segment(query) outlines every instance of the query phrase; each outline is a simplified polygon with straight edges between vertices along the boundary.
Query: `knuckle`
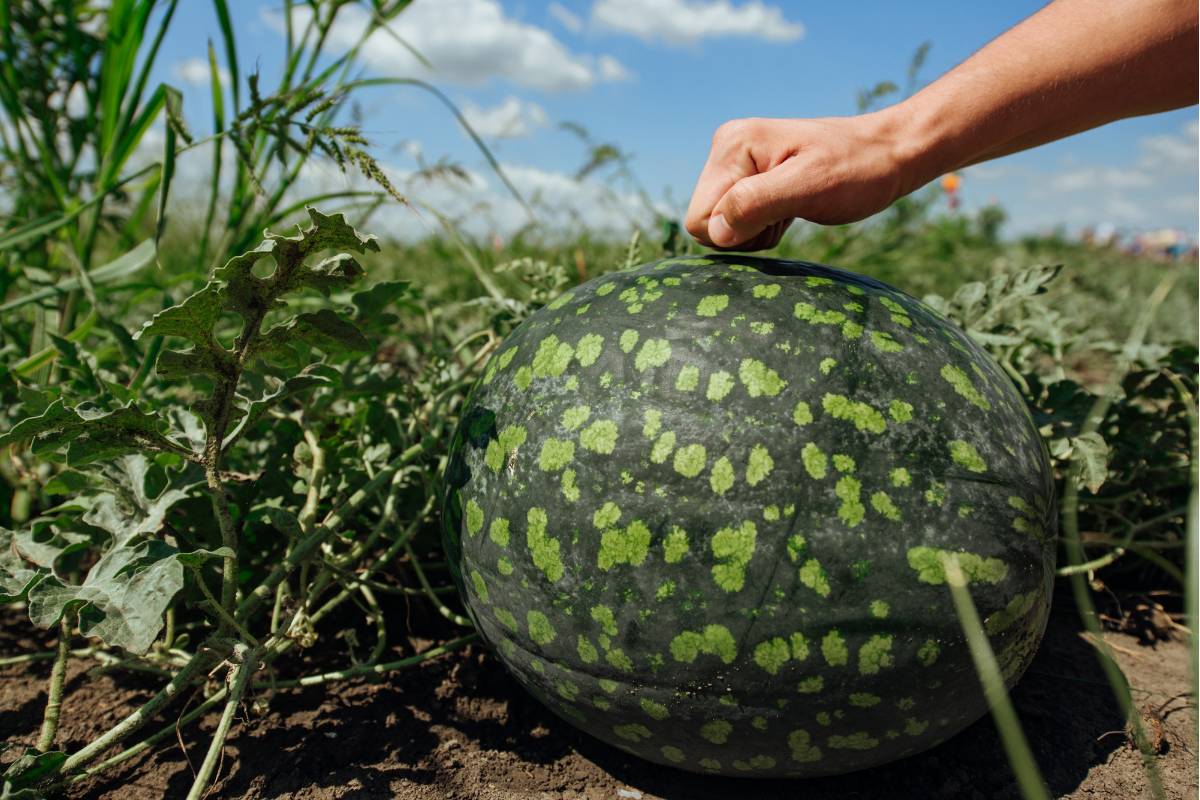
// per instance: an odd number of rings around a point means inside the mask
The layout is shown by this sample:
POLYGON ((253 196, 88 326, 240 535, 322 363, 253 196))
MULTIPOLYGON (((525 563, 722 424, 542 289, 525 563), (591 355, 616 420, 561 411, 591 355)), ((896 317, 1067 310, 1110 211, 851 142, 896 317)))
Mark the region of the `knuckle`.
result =
POLYGON ((744 183, 739 182, 733 185, 726 194, 722 203, 724 216, 730 221, 742 221, 752 212, 756 199, 752 190, 744 183))
POLYGON ((749 133, 752 126, 752 120, 744 119, 734 119, 721 124, 716 130, 713 137, 713 145, 732 143, 744 138, 749 133))

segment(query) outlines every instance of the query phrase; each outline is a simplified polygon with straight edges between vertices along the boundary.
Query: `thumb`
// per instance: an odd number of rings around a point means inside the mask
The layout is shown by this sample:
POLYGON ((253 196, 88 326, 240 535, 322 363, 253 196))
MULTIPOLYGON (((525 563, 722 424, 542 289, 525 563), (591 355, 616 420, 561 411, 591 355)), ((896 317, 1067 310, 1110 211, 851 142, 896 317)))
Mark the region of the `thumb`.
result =
POLYGON ((786 163, 771 170, 746 177, 735 182, 716 204, 710 217, 708 229, 709 237, 716 246, 727 248, 743 244, 774 224, 789 219, 795 215, 791 212, 797 188, 797 177, 786 163))

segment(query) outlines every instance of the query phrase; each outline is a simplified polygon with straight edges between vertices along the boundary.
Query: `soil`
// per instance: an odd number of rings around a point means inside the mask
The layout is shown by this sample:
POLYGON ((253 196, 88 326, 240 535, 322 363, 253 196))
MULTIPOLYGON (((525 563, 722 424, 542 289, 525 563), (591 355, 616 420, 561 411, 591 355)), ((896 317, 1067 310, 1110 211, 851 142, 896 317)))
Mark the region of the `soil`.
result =
MULTIPOLYGON (((525 694, 484 648, 476 645, 375 682, 358 681, 257 695, 244 708, 226 747, 219 780, 210 798, 369 798, 507 800, 628 800, 660 798, 805 798, 809 800, 864 798, 1016 798, 1020 797, 991 718, 984 718, 939 748, 883 767, 836 778, 801 781, 770 781, 699 776, 642 762, 580 733, 525 694)), ((1118 708, 1069 598, 1058 598, 1040 655, 1011 695, 1031 747, 1054 797, 1126 800, 1151 796, 1138 752, 1129 745, 1118 708)), ((1107 634, 1160 753, 1156 759, 1168 799, 1197 797, 1197 717, 1189 686, 1187 645, 1177 637, 1169 642, 1114 632, 1107 634)), ((125 800, 184 797, 216 721, 216 714, 157 749, 76 787, 68 797, 125 800)), ((97 671, 93 662, 75 661, 69 669, 59 746, 74 751, 148 697, 160 683, 148 675, 97 671)), ((39 727, 49 664, 0 669, 0 739, 19 745, 32 745, 39 727)), ((0 656, 46 647, 9 613, 0 636, 0 656)), ((433 643, 425 640, 394 648, 397 658, 433 643)), ((180 706, 158 724, 178 718, 180 706)))

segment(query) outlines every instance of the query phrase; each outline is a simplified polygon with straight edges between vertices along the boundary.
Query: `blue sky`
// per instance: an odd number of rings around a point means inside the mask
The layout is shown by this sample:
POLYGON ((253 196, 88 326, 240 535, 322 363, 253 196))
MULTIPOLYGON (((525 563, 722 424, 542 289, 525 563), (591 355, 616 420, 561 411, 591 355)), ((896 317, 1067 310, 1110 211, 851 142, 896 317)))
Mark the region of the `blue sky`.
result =
MULTIPOLYGON (((596 180, 581 186, 570 177, 585 158, 582 144, 557 124, 568 120, 582 124, 597 141, 616 143, 632 156, 632 169, 656 202, 681 211, 685 206, 714 130, 724 120, 746 116, 793 117, 853 114, 856 91, 886 78, 901 83, 911 54, 923 40, 933 43, 921 79, 931 81, 1042 4, 1018 0, 1001 3, 922 2, 796 3, 744 0, 590 0, 581 3, 498 0, 417 0, 394 24, 396 31, 423 52, 436 67, 430 74, 390 38, 378 33, 362 53, 367 75, 426 77, 466 110, 522 191, 542 199, 539 216, 561 223, 567 206, 597 227, 618 229, 639 206, 627 185, 609 192, 596 180)), ((1192 108, 1122 122, 966 171, 962 194, 968 211, 995 199, 1010 213, 1009 233, 1104 223, 1135 231, 1171 226, 1194 234, 1197 226, 1196 109, 1192 108)), ((428 161, 449 158, 471 169, 474 183, 462 188, 409 186, 415 197, 470 218, 481 201, 489 208, 470 223, 477 229, 511 230, 524 221, 452 118, 434 100, 410 88, 384 88, 362 95, 363 125, 399 184, 415 166, 414 151, 428 161)), ((186 90, 188 117, 202 131, 209 116, 204 58, 207 38, 220 39, 209 3, 183 2, 161 61, 161 77, 186 90)), ((243 66, 257 63, 269 79, 283 51, 281 3, 232 2, 243 66)), ((363 16, 352 7, 329 38, 335 51, 354 40, 363 16)), ((332 189, 351 180, 326 171, 311 177, 332 189)), ((429 228, 410 214, 395 219, 413 235, 429 228)))

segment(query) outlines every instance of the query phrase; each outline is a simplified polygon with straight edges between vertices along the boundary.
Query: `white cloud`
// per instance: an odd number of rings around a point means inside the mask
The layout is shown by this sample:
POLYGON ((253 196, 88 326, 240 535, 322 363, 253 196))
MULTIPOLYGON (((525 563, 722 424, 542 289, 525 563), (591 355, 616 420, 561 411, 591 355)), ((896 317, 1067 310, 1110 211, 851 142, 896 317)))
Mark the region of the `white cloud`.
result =
MULTIPOLYGON (((389 204, 379 209, 371 224, 404 241, 443 235, 436 218, 422 210, 424 206, 431 207, 465 233, 477 237, 507 237, 527 227, 531 219, 521 204, 507 191, 493 172, 466 171, 465 180, 417 180, 414 171, 384 164, 385 171, 412 203, 410 207, 389 204)), ((583 230, 604 235, 628 235, 634 223, 647 223, 651 216, 636 193, 616 189, 598 180, 577 181, 572 175, 523 164, 503 164, 504 172, 535 212, 539 234, 571 236, 583 230)), ((315 190, 329 191, 331 187, 372 188, 356 173, 343 174, 329 160, 321 159, 307 163, 294 190, 298 197, 315 190)), ((660 213, 671 213, 666 207, 656 209, 660 213)))
MULTIPOLYGON (((389 76, 423 77, 464 85, 482 85, 494 80, 506 80, 524 87, 547 91, 580 90, 607 79, 594 56, 572 52, 547 30, 507 16, 497 0, 431 0, 415 3, 389 25, 392 31, 428 59, 435 69, 431 72, 387 32, 377 31, 366 41, 360 52, 361 59, 379 73, 389 76)), ((345 50, 357 44, 371 21, 367 12, 357 6, 343 7, 328 37, 331 46, 345 50)), ((277 12, 263 11, 265 21, 277 30, 283 30, 283 19, 277 12)), ((306 5, 293 11, 302 26, 311 13, 306 5)))
MULTIPOLYGON (((1180 174, 1195 173, 1198 167, 1197 123, 1193 121, 1184 126, 1179 133, 1145 136, 1138 140, 1137 145, 1140 154, 1133 166, 1087 166, 1070 169, 1053 177, 1050 182, 1051 189, 1063 192, 1136 189, 1160 185, 1166 179, 1180 174)), ((1124 216, 1132 216, 1132 209, 1123 209, 1124 216)))
POLYGON ((633 35, 647 41, 660 39, 673 43, 692 43, 705 38, 728 37, 754 38, 774 42, 788 42, 800 39, 805 33, 802 23, 787 20, 779 7, 767 5, 759 0, 751 0, 736 6, 729 0, 597 0, 592 9, 592 21, 598 26, 633 35))
POLYGON ((1153 177, 1145 172, 1137 169, 1128 169, 1112 167, 1085 167, 1061 173, 1050 181, 1050 187, 1060 192, 1091 191, 1098 189, 1126 189, 1150 186, 1154 183, 1153 177))
POLYGON ((545 126, 548 118, 543 108, 535 103, 509 96, 498 105, 488 108, 481 107, 469 101, 463 104, 462 113, 471 127, 481 136, 487 138, 519 138, 527 136, 536 129, 545 126))
POLYGON ((605 81, 616 82, 630 80, 635 76, 627 68, 614 58, 608 55, 603 55, 598 58, 597 64, 600 75, 605 81))
POLYGON ((548 7, 548 13, 558 21, 564 28, 573 33, 581 33, 583 26, 583 22, 580 17, 557 2, 551 2, 548 7))
MULTIPOLYGON (((175 78, 190 86, 202 86, 209 85, 211 81, 210 65, 207 60, 199 57, 192 57, 184 60, 173 65, 172 72, 175 78)), ((222 85, 228 85, 229 79, 229 73, 222 67, 218 67, 218 76, 222 85)))
POLYGON ((1138 141, 1142 154, 1139 164, 1148 169, 1169 170, 1185 170, 1196 171, 1198 163, 1198 124, 1194 121, 1184 126, 1180 134, 1163 134, 1145 137, 1138 141))

